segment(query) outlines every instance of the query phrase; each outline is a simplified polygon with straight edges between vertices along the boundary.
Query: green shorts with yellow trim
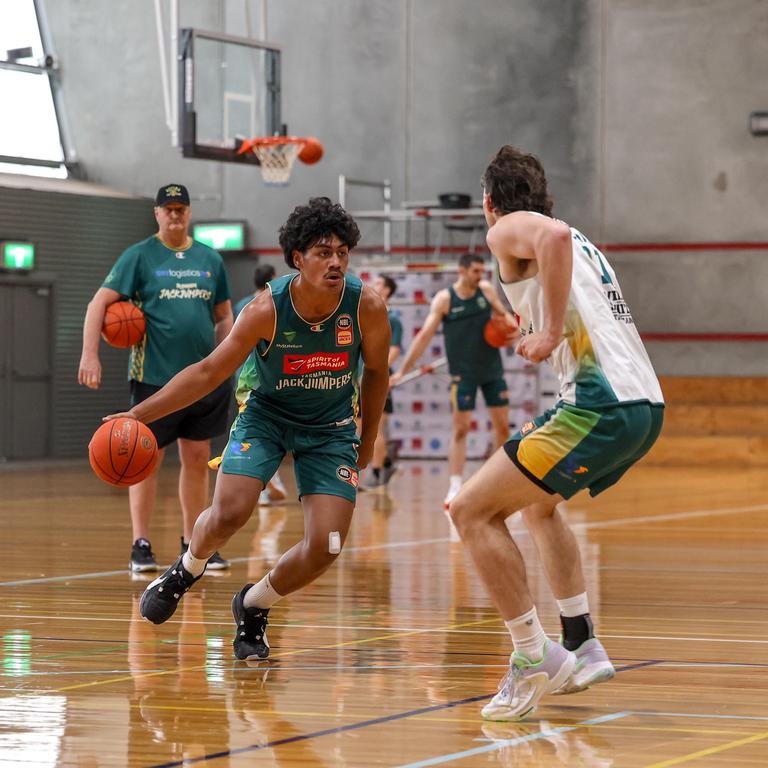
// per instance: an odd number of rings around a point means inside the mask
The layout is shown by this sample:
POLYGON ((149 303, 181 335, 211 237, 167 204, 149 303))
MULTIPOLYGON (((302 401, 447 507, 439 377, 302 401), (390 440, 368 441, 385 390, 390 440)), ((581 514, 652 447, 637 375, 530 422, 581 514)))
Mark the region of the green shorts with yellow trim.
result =
POLYGON ((507 382, 503 377, 504 376, 481 383, 470 377, 464 376, 452 376, 450 388, 450 399, 453 410, 464 411, 475 411, 477 388, 481 389, 487 407, 497 407, 509 405, 507 382))
POLYGON ((321 494, 339 496, 355 503, 358 483, 357 448, 359 442, 354 422, 344 426, 325 429, 303 429, 280 422, 270 417, 269 413, 248 403, 234 422, 221 462, 221 472, 259 478, 265 485, 273 477, 286 453, 292 452, 299 498, 309 494, 321 494))
POLYGON ((521 428, 504 446, 505 451, 520 470, 534 483, 549 493, 558 494, 567 499, 580 490, 588 487, 591 496, 595 496, 617 482, 627 470, 650 450, 660 433, 663 422, 664 406, 643 401, 589 410, 561 402, 521 428))

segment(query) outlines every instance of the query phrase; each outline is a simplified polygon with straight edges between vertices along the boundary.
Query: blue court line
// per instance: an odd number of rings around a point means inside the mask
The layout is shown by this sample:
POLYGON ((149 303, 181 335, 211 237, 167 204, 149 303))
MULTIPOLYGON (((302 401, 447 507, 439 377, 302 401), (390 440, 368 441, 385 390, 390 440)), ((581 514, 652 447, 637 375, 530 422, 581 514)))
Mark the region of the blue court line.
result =
MULTIPOLYGON (((213 753, 195 758, 149 766, 146 768, 178 768, 207 761, 276 747, 284 745, 354 730, 448 709, 465 704, 491 699, 494 694, 485 694, 453 701, 443 704, 426 707, 327 729, 280 739, 263 744, 255 744, 240 748, 213 753)), ((661 663, 657 660, 649 660, 617 669, 617 673, 661 663)), ((585 721, 579 725, 595 724, 610 719, 615 719, 617 715, 607 715, 592 721, 585 721)), ((565 726, 570 730, 579 726, 565 726)), ((622 717, 629 713, 618 713, 622 717)))
POLYGON ((435 757, 399 766, 398 768, 424 768, 495 751, 540 739, 546 739, 559 734, 576 730, 582 727, 596 725, 625 717, 633 713, 629 711, 623 711, 581 721, 573 725, 553 728, 511 739, 497 740, 490 744, 458 752, 435 757))
POLYGON ((354 730, 420 715, 443 710, 470 703, 474 703, 491 698, 491 695, 480 695, 441 704, 417 709, 327 729, 280 739, 263 744, 255 744, 240 748, 213 753, 196 758, 188 758, 183 760, 149 766, 147 768, 178 768, 215 759, 268 749, 284 745, 354 730))

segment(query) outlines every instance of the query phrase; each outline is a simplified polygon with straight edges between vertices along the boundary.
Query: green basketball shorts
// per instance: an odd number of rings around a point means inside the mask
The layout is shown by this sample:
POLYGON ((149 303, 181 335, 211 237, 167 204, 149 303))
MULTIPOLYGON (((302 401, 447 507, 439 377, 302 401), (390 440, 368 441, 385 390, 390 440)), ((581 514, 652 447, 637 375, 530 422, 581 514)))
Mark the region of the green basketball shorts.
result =
POLYGON ((475 411, 477 389, 480 388, 487 407, 497 407, 509 405, 507 384, 503 376, 492 380, 481 383, 467 376, 453 376, 450 387, 450 397, 452 410, 465 411, 475 411))
POLYGON ((249 404, 238 416, 231 429, 229 440, 222 456, 221 471, 227 474, 239 474, 259 479, 266 485, 277 470, 286 452, 292 452, 299 497, 309 494, 322 494, 342 497, 355 503, 358 483, 357 448, 359 442, 354 423, 328 429, 302 429, 287 425, 271 418, 265 410, 249 404))
POLYGON ((630 403, 592 410, 581 408, 561 402, 521 428, 503 447, 518 468, 534 483, 548 492, 568 499, 580 490, 588 488, 591 496, 595 496, 617 482, 629 468, 648 452, 658 437, 663 423, 664 405, 645 402, 630 403))

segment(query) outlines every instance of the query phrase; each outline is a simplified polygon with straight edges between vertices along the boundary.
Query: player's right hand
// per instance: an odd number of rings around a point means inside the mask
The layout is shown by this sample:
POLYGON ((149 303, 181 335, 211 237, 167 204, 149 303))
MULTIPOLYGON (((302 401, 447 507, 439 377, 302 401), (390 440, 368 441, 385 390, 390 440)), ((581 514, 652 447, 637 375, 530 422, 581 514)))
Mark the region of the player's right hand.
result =
POLYGON ((98 389, 101 382, 102 370, 98 355, 89 355, 83 354, 80 361, 78 375, 78 383, 92 389, 98 389))
POLYGON ((403 376, 402 372, 398 371, 390 376, 389 380, 389 384, 390 388, 394 387, 400 384, 401 380, 402 380, 403 376))

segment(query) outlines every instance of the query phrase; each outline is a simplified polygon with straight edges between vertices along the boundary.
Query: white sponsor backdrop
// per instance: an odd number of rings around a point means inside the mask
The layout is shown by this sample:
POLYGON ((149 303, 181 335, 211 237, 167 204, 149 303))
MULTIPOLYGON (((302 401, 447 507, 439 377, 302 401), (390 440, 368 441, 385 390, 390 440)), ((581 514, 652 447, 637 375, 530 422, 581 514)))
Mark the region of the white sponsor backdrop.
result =
MULTIPOLYGON (((394 413, 389 421, 389 437, 401 443, 400 456, 408 458, 442 458, 447 456, 451 427, 451 410, 449 396, 450 377, 445 366, 434 373, 424 375, 393 390, 394 413)), ((370 266, 358 268, 358 274, 364 282, 370 283, 383 272, 392 277, 398 286, 396 294, 390 301, 390 308, 399 313, 403 328, 403 352, 405 352, 428 315, 430 301, 439 290, 449 287, 457 278, 456 268, 438 266, 433 269, 412 269, 370 266)), ((509 423, 513 432, 554 403, 558 391, 557 380, 549 366, 532 364, 515 355, 514 348, 502 349, 502 358, 510 399, 509 423)), ((492 448, 493 439, 492 426, 482 395, 478 390, 476 408, 467 442, 467 459, 480 459, 486 457, 492 448)), ((440 328, 418 364, 425 365, 445 355, 442 328, 440 328)))

